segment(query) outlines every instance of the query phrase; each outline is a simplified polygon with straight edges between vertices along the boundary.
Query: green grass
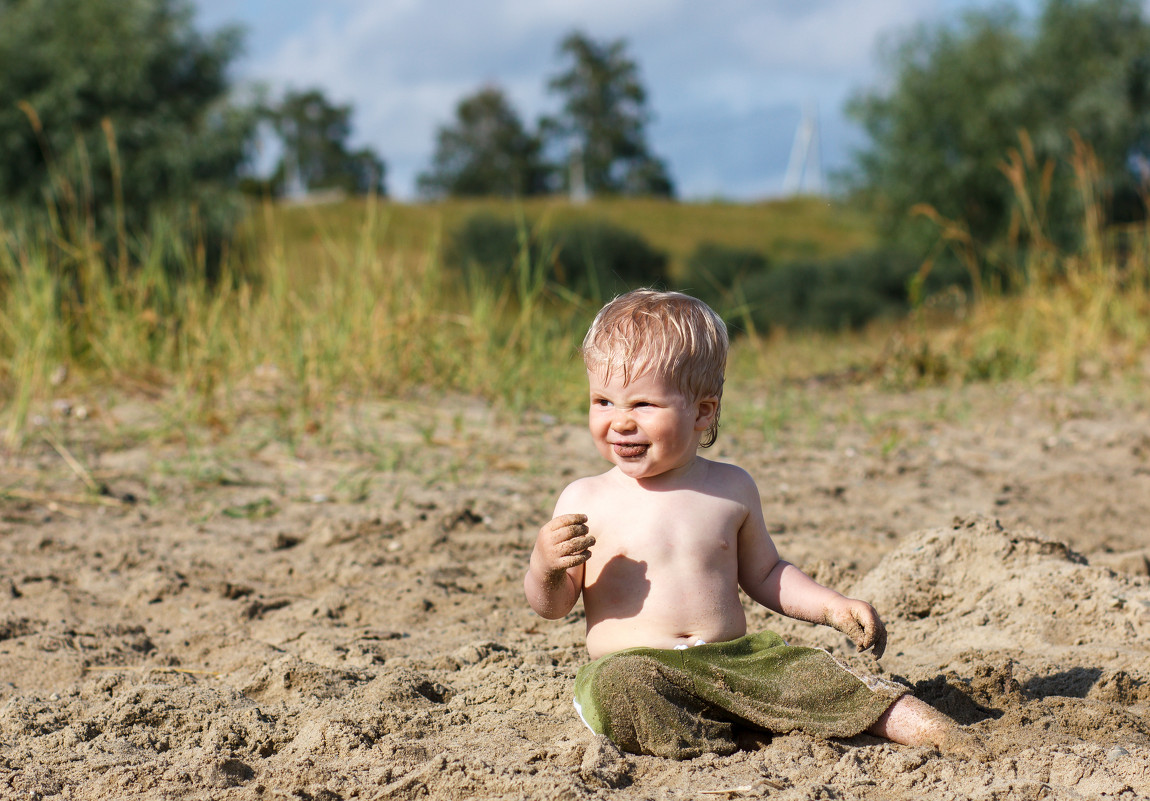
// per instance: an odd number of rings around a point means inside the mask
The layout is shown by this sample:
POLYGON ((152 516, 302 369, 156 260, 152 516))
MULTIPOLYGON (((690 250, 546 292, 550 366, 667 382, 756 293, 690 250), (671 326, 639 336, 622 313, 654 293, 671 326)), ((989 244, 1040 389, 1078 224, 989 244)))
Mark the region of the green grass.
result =
POLYGON ((494 200, 411 205, 369 200, 314 207, 265 205, 252 214, 217 283, 210 284, 202 252, 162 225, 137 235, 112 258, 93 242, 55 229, 40 232, 38 241, 6 231, 0 254, 0 398, 7 442, 23 441, 33 407, 61 394, 108 386, 163 397, 171 427, 178 431, 190 421, 225 426, 255 408, 279 420, 278 437, 288 441, 326 430, 331 405, 359 397, 414 397, 422 393, 456 392, 492 400, 511 414, 530 408, 564 411, 581 406, 583 390, 576 348, 595 308, 547 284, 539 265, 522 256, 506 282, 463 281, 443 268, 439 245, 452 227, 480 208, 544 223, 583 216, 611 220, 635 230, 679 260, 704 239, 740 246, 832 253, 867 242, 866 227, 858 214, 832 212, 824 203, 809 200, 757 205, 671 203, 650 200, 604 201, 576 207, 556 199, 519 205, 494 200), (66 369, 67 387, 56 387, 52 378, 66 369))
MULTIPOLYGON (((560 197, 519 202, 494 199, 453 199, 434 204, 384 203, 389 243, 396 254, 415 259, 438 247, 446 235, 474 214, 485 212, 514 219, 521 213, 533 225, 557 224, 578 219, 602 219, 635 232, 669 255, 672 276, 681 274, 692 251, 701 242, 707 241, 764 252, 773 261, 813 257, 834 257, 864 249, 874 244, 873 223, 861 210, 813 197, 749 204, 719 202, 684 203, 655 199, 604 199, 577 206, 560 197)), ((359 220, 363 218, 365 200, 351 200, 316 206, 278 206, 254 221, 262 230, 272 227, 285 233, 284 246, 321 258, 329 243, 353 238, 359 220)))
MULTIPOLYGON (((20 446, 34 429, 30 421, 54 399, 107 391, 161 401, 153 436, 190 441, 206 430, 232 431, 254 416, 272 422, 270 436, 294 449, 302 440, 332 438, 333 410, 361 398, 409 399, 417 404, 451 393, 484 399, 509 418, 531 409, 571 415, 584 404, 585 387, 576 349, 596 308, 547 283, 541 266, 522 254, 507 280, 461 277, 443 267, 440 245, 461 221, 481 210, 544 225, 581 217, 603 219, 634 231, 670 255, 673 275, 701 241, 762 251, 774 262, 797 257, 835 257, 874 246, 872 227, 864 212, 814 199, 755 204, 606 200, 578 206, 556 199, 516 203, 484 200, 412 205, 367 199, 322 206, 265 205, 255 209, 213 284, 202 250, 159 221, 151 231, 125 233, 111 255, 83 235, 84 226, 52 227, 28 237, 0 228, 0 422, 8 446, 20 446)), ((875 381, 892 385, 1030 377, 1067 382, 1136 367, 1150 341, 1150 229, 1103 232, 1095 203, 1087 202, 1082 252, 1068 255, 1033 247, 1016 270, 1019 289, 1008 294, 986 290, 942 313, 926 301, 908 321, 877 323, 856 334, 794 333, 773 329, 767 337, 740 336, 731 354, 730 386, 779 387, 796 380, 875 381)), ((783 393, 757 406, 740 424, 752 429, 776 429, 806 415, 783 393)), ((963 245, 961 225, 940 220, 940 241, 972 260, 972 271, 992 256, 963 245)), ((1034 219, 1019 224, 1033 242, 1047 242, 1034 219)), ((1082 192, 1092 192, 1089 164, 1082 157, 1082 192)), ((339 492, 353 497, 360 492, 352 475, 339 492)), ((1025 193, 1027 176, 1012 177, 1025 193)), ((386 447, 378 459, 395 459, 386 447)))

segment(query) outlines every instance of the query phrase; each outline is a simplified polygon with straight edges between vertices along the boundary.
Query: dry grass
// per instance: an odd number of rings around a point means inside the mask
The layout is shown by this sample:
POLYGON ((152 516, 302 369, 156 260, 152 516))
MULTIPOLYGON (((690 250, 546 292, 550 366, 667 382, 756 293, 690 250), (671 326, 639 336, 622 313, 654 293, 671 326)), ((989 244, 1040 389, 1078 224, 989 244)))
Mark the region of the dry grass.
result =
POLYGON ((31 239, 8 232, 0 259, 0 392, 7 443, 16 445, 25 437, 32 408, 62 394, 109 386, 147 392, 176 406, 170 417, 226 423, 257 403, 281 415, 288 430, 305 431, 333 403, 359 396, 413 397, 425 392, 459 392, 495 400, 511 413, 530 408, 564 411, 580 407, 584 388, 575 349, 594 309, 547 285, 538 266, 522 256, 505 284, 461 280, 443 269, 439 242, 464 218, 480 209, 545 222, 590 215, 623 223, 679 259, 703 239, 759 248, 791 246, 817 253, 835 253, 867 241, 859 215, 831 213, 824 203, 809 200, 753 206, 676 204, 657 201, 607 201, 577 207, 557 200, 535 201, 522 207, 495 201, 463 201, 415 206, 368 200, 313 207, 263 206, 246 224, 242 243, 224 264, 222 278, 209 283, 203 251, 162 225, 130 242, 122 232, 113 256, 106 253, 81 226, 51 226, 31 239))
MULTIPOLYGON (((31 418, 51 401, 109 387, 162 399, 173 426, 191 419, 226 427, 250 411, 272 412, 288 439, 314 431, 333 406, 358 397, 418 398, 448 392, 482 397, 513 415, 529 409, 568 414, 582 406, 584 388, 576 347, 595 309, 546 284, 539 266, 522 256, 507 282, 461 281, 442 267, 439 242, 467 216, 481 210, 545 222, 592 215, 636 230, 680 264, 701 240, 759 249, 774 256, 833 256, 873 244, 864 216, 811 199, 758 205, 680 204, 651 200, 605 201, 577 207, 554 199, 518 205, 493 201, 455 201, 426 207, 368 200, 313 207, 262 206, 246 224, 243 243, 224 261, 222 278, 209 283, 203 250, 162 223, 134 240, 122 231, 111 256, 94 243, 84 227, 53 225, 29 238, 0 228, 0 415, 7 444, 17 447, 29 435, 31 418)), ((1002 166, 1020 196, 1016 234, 1031 245, 1013 268, 1018 288, 1010 293, 983 289, 941 314, 926 301, 907 322, 879 324, 852 334, 774 332, 738 339, 731 358, 730 381, 775 386, 812 377, 909 383, 1030 377, 1064 382, 1126 370, 1143 358, 1150 338, 1150 229, 1102 231, 1089 153, 1081 147, 1075 166, 1087 208, 1081 252, 1058 254, 1044 235, 1040 193, 1048 167, 1038 168, 1024 143, 1002 166)), ((940 246, 956 248, 976 276, 989 256, 973 246, 960 224, 935 217, 940 225, 940 246)))
POLYGON ((999 168, 1014 190, 1016 201, 1007 245, 994 250, 977 247, 960 221, 946 220, 929 207, 919 210, 939 224, 939 246, 952 248, 976 278, 987 264, 1007 275, 1011 286, 1005 291, 974 280, 974 297, 959 306, 959 319, 932 326, 930 304, 923 305, 895 339, 885 369, 896 381, 985 380, 1026 377, 1030 380, 1068 382, 1117 375, 1139 367, 1150 342, 1150 221, 1119 228, 1104 228, 1098 165, 1090 148, 1073 136, 1075 148, 1069 167, 1073 170, 1082 209, 1079 247, 1073 252, 1059 252, 1048 233, 1045 208, 1055 164, 1037 162, 1028 137, 1022 133, 1019 148, 1010 152, 999 168))

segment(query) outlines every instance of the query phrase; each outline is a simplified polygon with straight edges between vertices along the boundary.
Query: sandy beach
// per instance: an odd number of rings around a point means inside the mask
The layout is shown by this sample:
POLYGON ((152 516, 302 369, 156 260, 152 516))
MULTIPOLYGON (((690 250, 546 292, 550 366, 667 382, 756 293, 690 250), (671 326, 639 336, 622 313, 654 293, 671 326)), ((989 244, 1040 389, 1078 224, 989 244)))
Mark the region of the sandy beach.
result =
POLYGON ((581 610, 555 622, 533 616, 520 585, 532 544, 560 489, 574 477, 604 470, 582 424, 537 414, 516 417, 473 400, 436 398, 352 404, 316 419, 292 442, 269 410, 199 426, 164 419, 162 407, 141 397, 77 398, 44 409, 26 447, 0 458, 0 797, 16 799, 472 799, 1129 799, 1150 797, 1150 411, 1142 385, 1094 383, 1072 387, 979 386, 902 392, 829 383, 796 386, 782 430, 753 423, 764 391, 734 386, 725 398, 724 428, 711 456, 743 465, 758 481, 770 530, 783 554, 823 582, 874 603, 887 622, 891 642, 881 662, 856 654, 842 635, 749 608, 750 625, 817 646, 907 686, 981 736, 992 755, 988 763, 972 763, 866 736, 826 742, 800 733, 776 737, 762 750, 681 762, 623 754, 582 727, 569 700, 575 671, 585 660, 581 610))

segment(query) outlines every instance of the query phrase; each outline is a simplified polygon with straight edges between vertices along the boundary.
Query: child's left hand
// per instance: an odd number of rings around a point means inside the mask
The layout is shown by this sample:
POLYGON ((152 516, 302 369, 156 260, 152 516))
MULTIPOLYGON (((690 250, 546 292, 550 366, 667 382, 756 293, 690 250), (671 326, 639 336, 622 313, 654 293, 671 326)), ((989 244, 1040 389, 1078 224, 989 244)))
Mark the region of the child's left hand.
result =
POLYGON ((843 602, 828 610, 826 623, 848 636, 856 645, 860 652, 873 647, 873 657, 880 658, 885 650, 887 638, 885 627, 874 608, 864 601, 846 598, 843 602))

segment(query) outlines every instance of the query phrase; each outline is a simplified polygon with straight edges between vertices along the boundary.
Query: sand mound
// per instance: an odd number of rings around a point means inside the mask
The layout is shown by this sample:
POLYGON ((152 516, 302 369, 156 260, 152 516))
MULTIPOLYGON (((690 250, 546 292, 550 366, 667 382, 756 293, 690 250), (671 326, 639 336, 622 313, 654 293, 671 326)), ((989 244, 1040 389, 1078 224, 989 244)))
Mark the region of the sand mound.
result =
POLYGON ((1091 661, 1105 653, 1107 666, 1146 670, 1150 643, 1150 579, 1091 566, 1086 559, 1065 544, 1024 529, 1007 530, 994 518, 974 516, 956 519, 950 527, 926 530, 910 536, 850 590, 854 596, 868 599, 886 617, 893 641, 908 654, 929 641, 933 658, 949 657, 971 648, 1017 650, 1070 661, 1091 661))
POLYGON ((1082 773, 1073 785, 1083 790, 1082 776, 1093 776, 1092 793, 1115 793, 1130 782, 1147 790, 1145 767, 1130 772, 1124 754, 1150 744, 1150 724, 1145 717, 1150 696, 1150 580, 1094 566, 1068 546, 1028 530, 1007 530, 994 518, 975 516, 956 519, 950 527, 925 530, 909 537, 851 590, 856 596, 868 598, 887 615, 893 652, 883 665, 907 677, 916 694, 966 724, 975 724, 996 750, 1011 750, 1022 746, 1049 754, 1054 743, 1073 749, 1082 773))

